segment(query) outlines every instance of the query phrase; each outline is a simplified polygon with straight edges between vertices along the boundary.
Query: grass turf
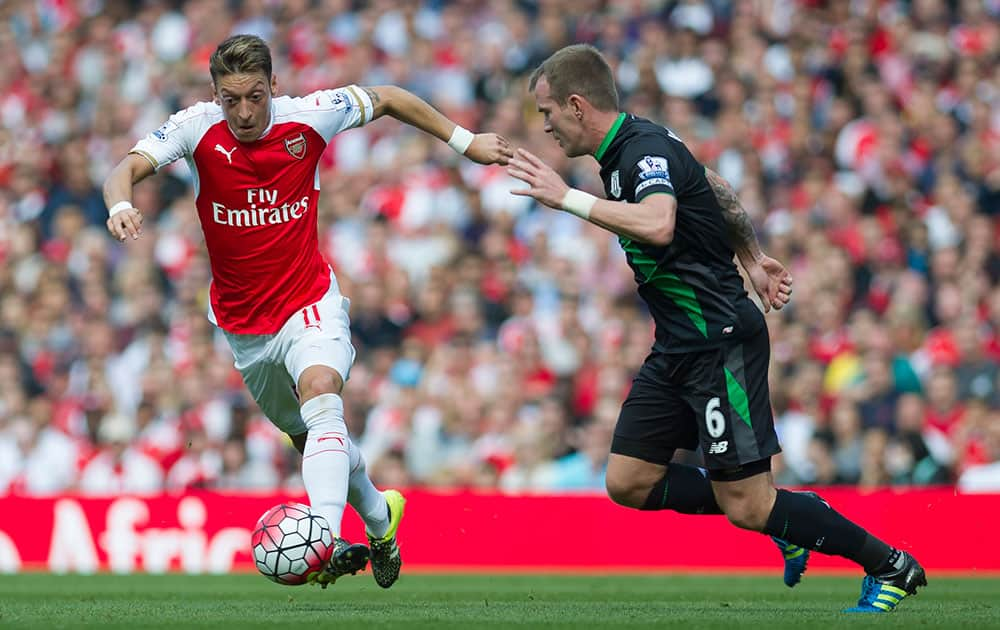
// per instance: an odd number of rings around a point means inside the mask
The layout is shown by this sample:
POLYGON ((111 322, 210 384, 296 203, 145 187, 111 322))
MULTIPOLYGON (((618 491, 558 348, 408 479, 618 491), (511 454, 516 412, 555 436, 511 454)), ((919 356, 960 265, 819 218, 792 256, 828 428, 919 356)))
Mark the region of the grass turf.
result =
POLYGON ((771 630, 786 628, 864 627, 897 628, 1000 628, 1000 579, 931 578, 931 585, 890 615, 845 615, 839 611, 857 600, 860 579, 813 575, 791 591, 781 584, 780 576, 616 575, 610 577, 551 575, 406 575, 389 591, 378 588, 368 572, 345 578, 325 591, 315 587, 282 587, 255 575, 209 576, 56 576, 32 574, 0 576, 0 628, 220 628, 330 627, 343 628, 471 628, 475 627, 562 628, 670 627, 706 628, 761 627, 771 630))

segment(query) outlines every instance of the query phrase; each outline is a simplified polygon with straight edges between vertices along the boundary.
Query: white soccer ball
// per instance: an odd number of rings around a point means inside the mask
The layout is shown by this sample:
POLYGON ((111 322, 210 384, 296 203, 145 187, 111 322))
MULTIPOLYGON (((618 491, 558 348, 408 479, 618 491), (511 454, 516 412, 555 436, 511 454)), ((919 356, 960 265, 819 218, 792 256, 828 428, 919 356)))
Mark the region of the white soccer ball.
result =
POLYGON ((312 512, 308 506, 295 503, 278 505, 268 510, 258 521, 251 539, 252 553, 257 569, 266 577, 280 584, 299 585, 307 582, 310 575, 323 570, 333 553, 333 538, 327 521, 321 516, 312 512))

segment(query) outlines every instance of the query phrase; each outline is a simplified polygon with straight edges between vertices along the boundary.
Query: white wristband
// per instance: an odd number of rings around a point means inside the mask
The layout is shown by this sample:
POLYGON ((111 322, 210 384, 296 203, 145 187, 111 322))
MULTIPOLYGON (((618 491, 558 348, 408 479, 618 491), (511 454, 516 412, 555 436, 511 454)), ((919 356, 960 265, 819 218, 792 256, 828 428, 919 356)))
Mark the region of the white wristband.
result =
POLYGON ((574 188, 570 188, 565 194, 562 200, 561 205, 562 209, 578 216, 584 219, 589 219, 591 211, 594 205, 598 200, 596 196, 574 188))
POLYGON ((109 210, 109 216, 113 216, 119 212, 130 209, 133 209, 133 206, 130 201, 120 201, 112 206, 109 210))
POLYGON ((456 126, 447 144, 454 150, 460 154, 464 154, 476 135, 461 126, 456 125, 456 126))

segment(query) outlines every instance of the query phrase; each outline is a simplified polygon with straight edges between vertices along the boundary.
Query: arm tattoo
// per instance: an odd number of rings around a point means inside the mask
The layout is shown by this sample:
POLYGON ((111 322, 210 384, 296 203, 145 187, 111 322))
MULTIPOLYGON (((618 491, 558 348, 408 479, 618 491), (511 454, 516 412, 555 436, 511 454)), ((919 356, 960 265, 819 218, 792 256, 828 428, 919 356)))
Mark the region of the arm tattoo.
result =
POLYGON ((756 261, 763 255, 751 221, 730 184, 718 174, 706 167, 705 172, 709 184, 723 210, 723 218, 726 224, 730 244, 734 249, 741 261, 756 261))
POLYGON ((376 91, 368 87, 361 87, 364 91, 369 97, 374 107, 376 105, 380 102, 380 97, 376 91))

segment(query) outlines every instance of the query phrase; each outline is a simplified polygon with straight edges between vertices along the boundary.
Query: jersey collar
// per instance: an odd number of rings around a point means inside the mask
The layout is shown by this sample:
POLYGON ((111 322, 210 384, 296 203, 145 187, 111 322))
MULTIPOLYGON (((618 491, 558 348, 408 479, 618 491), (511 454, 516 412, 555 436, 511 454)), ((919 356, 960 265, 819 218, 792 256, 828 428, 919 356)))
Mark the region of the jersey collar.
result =
POLYGON ((599 162, 606 152, 626 118, 627 114, 625 112, 621 112, 605 136, 601 144, 595 153, 594 156, 599 162))
POLYGON ((258 140, 262 139, 268 136, 274 124, 275 114, 275 108, 274 99, 276 98, 272 96, 270 104, 270 117, 268 125, 262 133, 258 140))

